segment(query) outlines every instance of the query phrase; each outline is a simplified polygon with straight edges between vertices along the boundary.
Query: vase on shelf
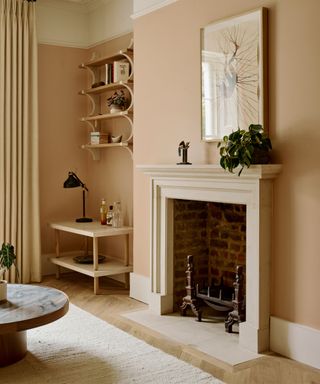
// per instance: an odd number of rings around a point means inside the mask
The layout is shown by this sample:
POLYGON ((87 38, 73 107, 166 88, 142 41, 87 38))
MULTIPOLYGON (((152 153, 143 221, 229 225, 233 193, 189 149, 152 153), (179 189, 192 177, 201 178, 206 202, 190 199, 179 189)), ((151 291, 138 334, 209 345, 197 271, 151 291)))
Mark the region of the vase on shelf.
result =
POLYGON ((110 107, 110 113, 112 114, 121 112, 123 110, 121 106, 116 104, 112 104, 110 107))

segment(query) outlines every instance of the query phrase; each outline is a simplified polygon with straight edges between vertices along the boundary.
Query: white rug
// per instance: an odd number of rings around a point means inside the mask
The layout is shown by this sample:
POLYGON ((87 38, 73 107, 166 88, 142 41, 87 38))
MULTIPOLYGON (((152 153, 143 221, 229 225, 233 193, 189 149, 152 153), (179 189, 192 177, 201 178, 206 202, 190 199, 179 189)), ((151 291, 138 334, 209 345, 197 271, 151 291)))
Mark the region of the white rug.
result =
POLYGON ((28 331, 28 355, 18 363, 0 369, 0 384, 44 384, 48 383, 63 384, 92 384, 96 383, 117 384, 137 383, 146 384, 176 384, 180 383, 201 384, 218 384, 223 383, 207 373, 157 349, 80 309, 72 304, 67 315, 53 323, 28 331))

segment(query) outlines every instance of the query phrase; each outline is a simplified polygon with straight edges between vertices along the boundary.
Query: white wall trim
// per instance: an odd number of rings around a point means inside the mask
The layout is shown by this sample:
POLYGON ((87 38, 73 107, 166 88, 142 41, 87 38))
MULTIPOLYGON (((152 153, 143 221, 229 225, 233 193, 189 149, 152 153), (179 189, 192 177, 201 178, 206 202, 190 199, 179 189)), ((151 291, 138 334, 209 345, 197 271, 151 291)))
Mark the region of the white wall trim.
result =
POLYGON ((86 43, 82 43, 66 41, 62 41, 47 39, 42 39, 38 40, 38 42, 39 45, 46 45, 64 47, 68 48, 72 48, 87 49, 91 47, 86 43))
POLYGON ((90 49, 100 45, 117 38, 124 36, 133 32, 132 28, 119 34, 116 34, 109 37, 100 41, 91 44, 85 43, 81 43, 66 41, 59 41, 47 39, 44 39, 38 40, 38 44, 41 45, 45 45, 58 46, 70 48, 90 49))
POLYGON ((275 352, 300 362, 311 366, 320 369, 320 330, 299 324, 287 321, 273 316, 270 317, 270 349, 275 352))
POLYGON ((137 273, 132 272, 131 274, 130 272, 130 297, 137 300, 147 304, 149 304, 150 300, 150 278, 145 276, 136 274, 137 273))
POLYGON ((136 19, 142 16, 144 16, 155 11, 160 9, 177 1, 179 0, 165 0, 158 4, 154 5, 150 7, 145 8, 133 13, 131 16, 132 19, 136 19))
POLYGON ((108 42, 117 38, 119 38, 128 34, 133 33, 133 29, 129 29, 127 30, 122 32, 118 34, 115 34, 107 38, 97 42, 90 44, 85 47, 86 48, 88 49, 93 48, 100 45, 108 42))

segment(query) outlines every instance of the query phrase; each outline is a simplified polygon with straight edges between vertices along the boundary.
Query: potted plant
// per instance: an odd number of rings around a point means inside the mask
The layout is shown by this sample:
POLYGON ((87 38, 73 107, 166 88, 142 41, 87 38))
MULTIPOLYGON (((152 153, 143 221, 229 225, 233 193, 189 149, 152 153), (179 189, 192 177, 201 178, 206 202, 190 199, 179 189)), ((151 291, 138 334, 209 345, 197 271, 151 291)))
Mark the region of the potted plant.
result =
MULTIPOLYGON (((7 281, 3 279, 3 275, 6 271, 10 269, 12 265, 16 265, 16 256, 14 251, 14 247, 12 244, 8 243, 7 244, 3 243, 1 248, 0 251, 0 302, 6 300, 7 298, 7 281)), ((17 273, 18 275, 18 269, 17 271, 16 269, 17 273)))
POLYGON ((121 111, 124 110, 127 104, 127 100, 125 96, 125 94, 123 90, 119 90, 121 91, 115 91, 113 95, 107 99, 108 108, 109 106, 110 108, 110 113, 116 113, 121 111))
POLYGON ((251 164, 265 164, 270 161, 269 150, 273 149, 269 138, 268 138, 260 124, 251 124, 247 130, 243 130, 239 129, 233 132, 229 136, 224 136, 222 142, 217 143, 220 150, 220 165, 226 170, 232 173, 234 169, 240 165, 241 168, 237 175, 240 176, 245 166, 249 168, 251 164))

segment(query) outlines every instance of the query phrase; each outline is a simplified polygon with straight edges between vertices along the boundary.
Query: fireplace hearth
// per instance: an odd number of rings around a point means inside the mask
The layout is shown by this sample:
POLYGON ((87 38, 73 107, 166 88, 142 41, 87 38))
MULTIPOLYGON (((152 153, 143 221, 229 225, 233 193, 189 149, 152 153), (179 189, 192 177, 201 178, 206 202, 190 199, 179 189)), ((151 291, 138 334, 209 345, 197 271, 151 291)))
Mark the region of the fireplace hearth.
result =
POLYGON ((173 203, 174 199, 182 199, 198 201, 246 205, 246 316, 245 321, 239 323, 239 345, 257 353, 268 350, 269 346, 269 327, 270 311, 269 307, 270 277, 270 259, 272 239, 271 235, 273 204, 273 182, 281 170, 281 165, 271 165, 255 165, 243 171, 240 177, 224 171, 221 167, 214 165, 191 165, 187 166, 167 165, 141 165, 136 167, 151 178, 151 222, 150 283, 149 308, 159 314, 172 313, 174 305, 173 282, 174 268, 173 203))

